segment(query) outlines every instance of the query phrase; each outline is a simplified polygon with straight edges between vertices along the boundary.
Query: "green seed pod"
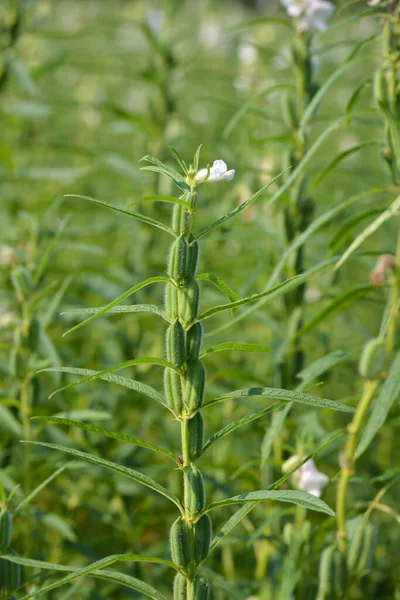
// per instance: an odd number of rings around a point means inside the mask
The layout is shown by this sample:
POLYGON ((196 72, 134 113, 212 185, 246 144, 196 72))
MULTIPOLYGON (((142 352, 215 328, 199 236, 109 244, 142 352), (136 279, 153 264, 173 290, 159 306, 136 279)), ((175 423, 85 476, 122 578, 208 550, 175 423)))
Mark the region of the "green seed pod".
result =
POLYGON ((38 346, 40 337, 41 327, 39 320, 35 316, 31 322, 29 327, 27 340, 28 346, 31 351, 35 351, 38 346))
POLYGON ((172 244, 169 257, 168 275, 174 280, 179 283, 184 280, 187 276, 187 255, 188 251, 186 239, 183 235, 180 235, 176 241, 172 244))
POLYGON ((376 534, 375 527, 369 522, 361 521, 356 528, 350 544, 347 560, 349 572, 355 575, 362 575, 371 568, 372 561, 375 549, 376 541, 376 534))
POLYGON ((299 125, 299 121, 297 113, 296 107, 289 93, 287 93, 282 95, 281 109, 284 122, 287 128, 294 131, 298 129, 299 125))
POLYGON ((188 211, 185 206, 180 205, 176 205, 173 210, 172 223, 172 229, 177 235, 186 234, 188 230, 190 220, 190 216, 188 211))
POLYGON ((293 523, 287 522, 289 523, 286 523, 283 529, 283 539, 286 545, 290 548, 293 543, 295 538, 295 532, 293 523))
POLYGON ((182 388, 181 379, 180 375, 170 368, 166 368, 164 372, 164 391, 168 406, 178 415, 182 414, 183 403, 182 396, 182 388))
POLYGON ((165 287, 165 295, 164 300, 165 310, 167 315, 169 319, 173 320, 177 319, 179 314, 178 303, 178 290, 172 283, 167 283, 165 287))
POLYGON ((304 542, 310 542, 312 534, 312 525, 311 521, 308 521, 308 520, 303 523, 302 528, 302 534, 304 542))
POLYGON ((190 364, 186 373, 186 381, 184 389, 183 401, 185 406, 190 414, 197 411, 201 406, 203 401, 205 386, 205 370, 202 362, 198 360, 194 363, 190 364))
POLYGON ((332 569, 332 579, 334 596, 339 598, 343 596, 344 591, 345 587, 345 570, 344 557, 342 553, 336 548, 333 554, 332 569))
POLYGON ((174 579, 173 590, 173 600, 187 600, 187 579, 182 575, 178 573, 174 579))
POLYGON ((192 595, 193 600, 209 600, 210 594, 210 588, 208 580, 203 577, 196 576, 193 582, 193 597, 192 595))
POLYGON ((210 518, 208 515, 204 515, 194 526, 194 559, 197 565, 207 557, 209 553, 212 535, 212 523, 210 518))
POLYGON ((185 361, 185 348, 186 344, 185 337, 185 333, 181 324, 177 319, 167 330, 166 337, 167 335, 166 344, 166 357, 169 362, 173 364, 178 366, 182 365, 185 361))
POLYGON ((193 515, 197 515, 200 511, 204 509, 206 501, 203 477, 199 469, 195 465, 191 465, 184 475, 184 507, 193 515))
POLYGON ((9 360, 9 370, 11 375, 16 378, 20 378, 24 375, 25 363, 24 359, 22 355, 16 347, 11 349, 9 360))
POLYGON ((186 521, 179 517, 173 524, 170 531, 170 546, 172 559, 175 565, 183 569, 187 569, 191 561, 191 550, 190 535, 188 525, 186 521))
POLYGON ((41 388, 41 383, 39 377, 35 377, 31 379, 30 386, 30 401, 32 406, 36 406, 40 404, 41 388))
POLYGON ((194 462, 197 458, 201 456, 203 450, 204 438, 204 423, 202 415, 198 411, 188 422, 189 453, 190 459, 194 462))
POLYGON ((178 298, 179 312, 179 316, 184 326, 188 327, 192 321, 196 319, 199 313, 199 285, 195 279, 190 279, 179 291, 178 298))
POLYGON ((11 280, 17 295, 18 296, 23 298, 29 295, 33 288, 33 283, 29 272, 26 268, 18 267, 11 272, 11 280))
POLYGON ((373 338, 367 342, 362 351, 359 363, 359 372, 361 376, 367 379, 372 380, 379 376, 382 370, 384 364, 386 348, 385 347, 385 340, 382 338, 373 338))
POLYGON ((320 558, 319 571, 319 581, 318 596, 325 598, 325 596, 331 597, 334 592, 333 577, 334 560, 334 556, 336 551, 335 547, 332 545, 324 549, 322 553, 320 558))
POLYGON ((384 110, 389 109, 390 105, 390 95, 388 87, 388 83, 385 70, 379 69, 375 74, 374 79, 374 83, 373 88, 375 101, 380 108, 384 110))
POLYGON ((203 336, 203 328, 202 324, 198 322, 193 325, 187 332, 187 346, 186 350, 187 362, 199 359, 199 354, 200 354, 203 336))
POLYGON ((11 513, 7 510, 3 510, 0 514, 0 550, 4 550, 9 547, 11 541, 12 531, 12 517, 11 513))
POLYGON ((189 237, 189 242, 187 252, 187 265, 186 269, 187 277, 190 278, 195 276, 197 269, 198 262, 199 256, 199 243, 196 241, 194 241, 194 237, 191 233, 189 237))
POLYGON ((21 583, 21 567, 19 564, 13 563, 7 560, 0 558, 0 598, 5 600, 9 600, 13 592, 20 587, 21 583))

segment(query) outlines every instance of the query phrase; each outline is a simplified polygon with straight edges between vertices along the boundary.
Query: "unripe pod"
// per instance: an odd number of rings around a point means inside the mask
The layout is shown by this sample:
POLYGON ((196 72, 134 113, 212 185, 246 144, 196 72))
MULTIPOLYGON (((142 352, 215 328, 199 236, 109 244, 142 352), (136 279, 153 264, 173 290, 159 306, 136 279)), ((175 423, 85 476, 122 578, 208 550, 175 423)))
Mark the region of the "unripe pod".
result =
POLYGON ((201 361, 197 361, 194 363, 190 364, 186 373, 186 381, 184 389, 183 399, 184 405, 190 414, 197 411, 201 406, 203 401, 205 386, 205 370, 201 361))
POLYGON ((12 376, 18 378, 22 377, 24 373, 25 363, 24 359, 22 355, 16 347, 11 349, 9 360, 9 370, 12 376))
POLYGON ((202 577, 196 576, 192 583, 193 587, 193 600, 208 600, 210 596, 210 588, 208 580, 202 577))
POLYGON ((370 569, 375 548, 376 538, 374 526, 371 523, 362 521, 357 526, 351 541, 347 558, 347 563, 350 573, 357 575, 361 575, 370 569))
POLYGON ((30 383, 31 387, 30 392, 30 401, 32 406, 36 406, 40 403, 41 385, 40 379, 37 377, 33 377, 35 378, 32 378, 30 383))
POLYGON ((373 88, 375 101, 381 109, 389 109, 390 105, 390 98, 387 79, 385 71, 383 69, 379 69, 376 73, 374 79, 374 84, 373 88))
POLYGON ((178 415, 182 414, 183 403, 182 396, 182 388, 181 379, 180 375, 170 368, 166 368, 164 372, 164 392, 167 402, 168 406, 178 415))
POLYGON ((289 94, 284 94, 282 97, 281 110, 282 108, 282 116, 286 127, 292 130, 297 130, 299 126, 299 122, 297 113, 295 105, 292 98, 289 94))
POLYGON ((199 243, 196 241, 194 241, 195 237, 191 234, 189 237, 189 241, 187 251, 187 265, 186 269, 187 277, 190 278, 195 276, 197 269, 199 254, 199 243))
POLYGON ((194 462, 202 454, 204 441, 204 423, 202 415, 198 411, 188 422, 189 455, 192 462, 194 462))
POLYGON ((35 316, 31 322, 29 327, 27 340, 28 346, 31 351, 35 351, 39 343, 41 327, 39 320, 35 316))
POLYGON ((362 377, 372 380, 379 376, 382 370, 384 364, 386 348, 385 347, 385 340, 382 338, 373 338, 367 342, 362 351, 359 363, 359 372, 362 377))
POLYGON ((170 532, 170 546, 172 559, 175 565, 183 569, 187 569, 191 561, 191 551, 190 534, 187 522, 180 517, 173 523, 170 532))
POLYGON ((7 560, 0 558, 0 598, 5 600, 9 600, 13 592, 20 587, 21 583, 21 567, 19 564, 13 563, 7 560))
POLYGON ((165 309, 167 317, 172 320, 176 320, 179 314, 178 301, 178 289, 172 283, 167 283, 165 287, 165 298, 164 296, 165 309))
POLYGON ((319 581, 318 596, 325 598, 325 596, 332 597, 334 592, 333 577, 334 555, 336 551, 335 547, 331 545, 323 550, 321 554, 319 568, 319 581))
POLYGON ((190 220, 190 215, 185 206, 180 205, 176 205, 173 210, 172 223, 172 228, 174 232, 178 235, 185 234, 188 232, 188 228, 190 220))
POLYGON ((199 469, 195 465, 191 465, 184 475, 184 505, 191 515, 196 515, 205 508, 206 501, 203 477, 199 469))
POLYGON ((11 272, 11 278, 16 294, 20 297, 27 297, 33 288, 33 284, 30 273, 27 269, 22 267, 18 267, 11 272))
POLYGON ((182 575, 179 572, 174 579, 173 590, 173 600, 187 600, 187 579, 182 575))
POLYGON ((210 518, 208 515, 204 515, 194 526, 194 559, 197 564, 201 563, 207 557, 209 553, 212 535, 212 523, 210 518))
POLYGON ((169 257, 168 275, 175 281, 180 282, 184 280, 187 276, 187 243, 185 237, 181 234, 176 241, 172 244, 169 257))
POLYGON ((187 339, 186 353, 187 361, 197 360, 200 354, 203 336, 203 325, 199 322, 193 325, 187 332, 187 339))
POLYGON ((195 279, 190 279, 179 291, 178 298, 179 312, 179 316, 184 326, 187 327, 192 321, 196 319, 199 313, 199 285, 195 279))
POLYGON ((169 362, 173 364, 178 366, 182 365, 185 361, 186 352, 185 351, 186 342, 185 339, 185 333, 181 324, 177 319, 167 330, 166 337, 166 357, 169 362))
POLYGON ((336 549, 333 555, 332 577, 334 593, 335 597, 341 598, 343 595, 345 587, 345 570, 344 557, 342 553, 337 549, 336 549))
POLYGON ((11 513, 7 510, 3 510, 0 514, 0 550, 4 551, 5 549, 9 547, 11 541, 12 531, 12 517, 11 513))

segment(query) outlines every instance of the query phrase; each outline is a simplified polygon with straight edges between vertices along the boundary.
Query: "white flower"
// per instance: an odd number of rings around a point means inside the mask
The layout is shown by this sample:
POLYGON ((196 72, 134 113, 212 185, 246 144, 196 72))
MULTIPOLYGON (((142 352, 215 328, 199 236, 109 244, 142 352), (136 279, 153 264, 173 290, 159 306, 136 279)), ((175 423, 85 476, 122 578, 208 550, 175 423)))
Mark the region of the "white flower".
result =
POLYGON ((369 6, 377 6, 380 2, 380 0, 370 0, 368 3, 369 6))
POLYGON ((281 0, 287 11, 290 16, 298 18, 298 22, 299 28, 303 31, 322 31, 326 29, 327 25, 327 21, 332 15, 334 11, 334 5, 330 2, 326 0, 281 0))
POLYGON ((208 178, 207 176, 208 172, 207 168, 200 169, 197 173, 195 178, 196 182, 201 182, 205 181, 208 183, 212 183, 222 181, 228 181, 232 180, 235 174, 235 169, 228 170, 226 163, 222 160, 215 160, 210 170, 208 178))
POLYGON ((238 57, 241 64, 246 67, 250 67, 256 62, 258 54, 257 48, 253 44, 246 42, 242 42, 238 47, 238 57))
POLYGON ((295 472, 295 477, 297 481, 297 485, 300 490, 306 491, 315 496, 320 497, 323 489, 328 484, 329 478, 325 474, 318 471, 313 460, 311 458, 295 472))

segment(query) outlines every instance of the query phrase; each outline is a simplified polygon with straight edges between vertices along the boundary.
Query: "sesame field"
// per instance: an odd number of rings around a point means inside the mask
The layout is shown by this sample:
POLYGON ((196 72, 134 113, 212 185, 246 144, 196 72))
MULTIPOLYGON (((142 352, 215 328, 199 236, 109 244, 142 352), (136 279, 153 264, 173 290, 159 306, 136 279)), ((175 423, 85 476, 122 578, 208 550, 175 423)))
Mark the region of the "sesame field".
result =
POLYGON ((0 0, 0 600, 376 600, 400 599, 400 0, 0 0))

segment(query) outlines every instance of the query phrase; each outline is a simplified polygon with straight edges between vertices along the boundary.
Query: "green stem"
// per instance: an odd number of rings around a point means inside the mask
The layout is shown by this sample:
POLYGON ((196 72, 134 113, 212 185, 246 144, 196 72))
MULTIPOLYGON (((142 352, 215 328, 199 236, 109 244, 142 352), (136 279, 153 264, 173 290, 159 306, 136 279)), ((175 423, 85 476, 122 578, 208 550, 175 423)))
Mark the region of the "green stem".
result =
POLYGON ((380 379, 368 381, 364 384, 364 392, 353 419, 348 428, 349 433, 342 459, 343 464, 337 492, 337 500, 336 504, 337 520, 338 529, 337 533, 339 546, 345 555, 347 552, 347 542, 346 519, 347 497, 348 487, 350 478, 355 474, 355 460, 354 458, 360 433, 370 405, 372 400, 379 385, 380 379))

